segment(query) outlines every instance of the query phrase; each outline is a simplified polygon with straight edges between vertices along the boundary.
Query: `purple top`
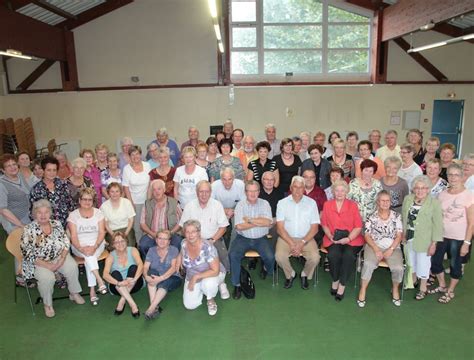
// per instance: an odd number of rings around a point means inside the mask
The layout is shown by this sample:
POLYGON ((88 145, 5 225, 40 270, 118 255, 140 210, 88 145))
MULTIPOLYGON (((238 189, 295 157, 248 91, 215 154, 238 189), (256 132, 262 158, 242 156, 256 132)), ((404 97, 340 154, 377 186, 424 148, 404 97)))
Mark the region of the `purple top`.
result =
POLYGON ((84 173, 84 176, 88 177, 92 182, 97 195, 98 208, 102 204, 102 200, 101 185, 102 187, 101 178, 101 172, 95 165, 93 166, 92 166, 90 172, 86 169, 84 173))
MULTIPOLYGON (((211 243, 206 240, 202 240, 202 244, 201 249, 199 255, 195 259, 191 259, 187 251, 187 245, 186 240, 182 242, 181 252, 182 258, 182 264, 186 269, 186 280, 190 281, 189 280, 196 274, 204 272, 210 269, 210 264, 214 259, 218 257, 217 249, 211 243)), ((225 272, 224 266, 220 262, 220 272, 225 272)))

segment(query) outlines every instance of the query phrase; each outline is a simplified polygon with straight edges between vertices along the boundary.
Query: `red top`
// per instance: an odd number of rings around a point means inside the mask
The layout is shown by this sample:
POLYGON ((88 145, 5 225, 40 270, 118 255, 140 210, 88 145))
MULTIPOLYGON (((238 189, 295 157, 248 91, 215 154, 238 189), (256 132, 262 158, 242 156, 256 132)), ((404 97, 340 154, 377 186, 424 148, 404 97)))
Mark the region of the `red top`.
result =
MULTIPOLYGON (((329 228, 332 235, 336 229, 352 231, 355 228, 362 228, 363 226, 362 220, 359 212, 358 205, 352 200, 345 199, 339 213, 337 210, 336 200, 330 200, 325 202, 321 218, 321 225, 329 228)), ((351 246, 362 246, 365 242, 364 238, 361 234, 347 244, 351 246)), ((333 244, 325 234, 323 241, 323 247, 327 248, 333 244)))

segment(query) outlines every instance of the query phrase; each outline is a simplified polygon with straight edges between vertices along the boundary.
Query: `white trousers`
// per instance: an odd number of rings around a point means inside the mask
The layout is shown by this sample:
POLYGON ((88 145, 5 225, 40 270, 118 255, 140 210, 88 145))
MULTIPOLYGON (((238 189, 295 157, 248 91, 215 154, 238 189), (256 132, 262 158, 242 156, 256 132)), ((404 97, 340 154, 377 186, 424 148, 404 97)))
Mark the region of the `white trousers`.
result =
POLYGON ((413 241, 407 241, 407 246, 409 257, 410 264, 414 273, 416 273, 417 277, 421 279, 428 279, 430 271, 431 265, 431 256, 427 256, 427 252, 417 252, 413 250, 413 241))
POLYGON ((92 256, 87 256, 83 254, 77 249, 71 245, 72 250, 73 254, 79 257, 84 258, 84 262, 86 273, 88 283, 88 287, 94 287, 97 285, 97 281, 93 271, 99 269, 98 260, 99 257, 103 252, 105 248, 105 244, 103 241, 96 251, 92 256))
POLYGON ((217 294, 219 289, 219 285, 223 283, 226 275, 223 271, 218 276, 214 277, 206 278, 195 284, 193 291, 188 290, 188 285, 189 281, 187 279, 184 284, 183 299, 183 303, 186 309, 192 310, 198 308, 202 303, 203 296, 204 294, 208 300, 214 298, 217 294))

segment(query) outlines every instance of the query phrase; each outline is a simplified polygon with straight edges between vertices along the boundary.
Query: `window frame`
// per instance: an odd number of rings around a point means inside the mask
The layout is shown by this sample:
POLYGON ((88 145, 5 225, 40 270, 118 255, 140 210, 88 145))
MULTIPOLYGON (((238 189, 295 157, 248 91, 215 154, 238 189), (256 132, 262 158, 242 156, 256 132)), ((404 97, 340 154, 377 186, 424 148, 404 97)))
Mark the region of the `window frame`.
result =
MULTIPOLYGON (((358 7, 342 1, 336 0, 320 0, 322 7, 322 22, 296 22, 263 23, 263 0, 255 0, 256 6, 256 21, 232 22, 232 13, 229 17, 229 34, 228 39, 229 43, 227 55, 228 59, 230 79, 231 83, 256 83, 260 82, 273 83, 316 82, 363 82, 370 81, 370 72, 372 60, 371 50, 373 41, 373 25, 374 15, 372 11, 358 7), (295 51, 299 50, 304 51, 321 51, 321 73, 294 73, 291 77, 284 74, 264 74, 264 52, 295 51), (321 48, 269 49, 264 49, 264 26, 321 26, 321 48), (369 25, 368 48, 329 48, 329 41, 328 30, 331 25, 369 25), (365 50, 368 54, 367 73, 353 73, 349 72, 337 73, 328 73, 328 61, 329 51, 338 51, 365 50), (232 54, 235 52, 250 52, 257 52, 258 64, 258 74, 232 74, 232 54), (233 39, 233 29, 238 27, 252 27, 256 29, 256 47, 236 48, 232 47, 233 39), (329 6, 333 6, 346 11, 369 18, 367 22, 340 22, 328 21, 329 6)), ((229 0, 229 11, 233 0, 229 0)))

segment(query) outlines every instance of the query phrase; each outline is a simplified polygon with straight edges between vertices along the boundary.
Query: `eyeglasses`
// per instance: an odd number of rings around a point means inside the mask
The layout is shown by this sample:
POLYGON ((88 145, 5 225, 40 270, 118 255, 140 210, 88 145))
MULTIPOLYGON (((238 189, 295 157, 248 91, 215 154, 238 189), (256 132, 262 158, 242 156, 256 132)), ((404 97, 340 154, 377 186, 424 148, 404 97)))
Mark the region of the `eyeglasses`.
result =
POLYGON ((428 190, 430 188, 426 187, 414 187, 413 190, 416 191, 428 190))
POLYGON ((124 243, 126 243, 126 241, 124 240, 118 240, 114 241, 115 246, 116 245, 124 243))
POLYGON ((447 176, 456 177, 460 177, 463 175, 456 173, 448 173, 447 176))
POLYGON ((93 199, 91 198, 82 198, 79 200, 84 201, 93 201, 93 199))

